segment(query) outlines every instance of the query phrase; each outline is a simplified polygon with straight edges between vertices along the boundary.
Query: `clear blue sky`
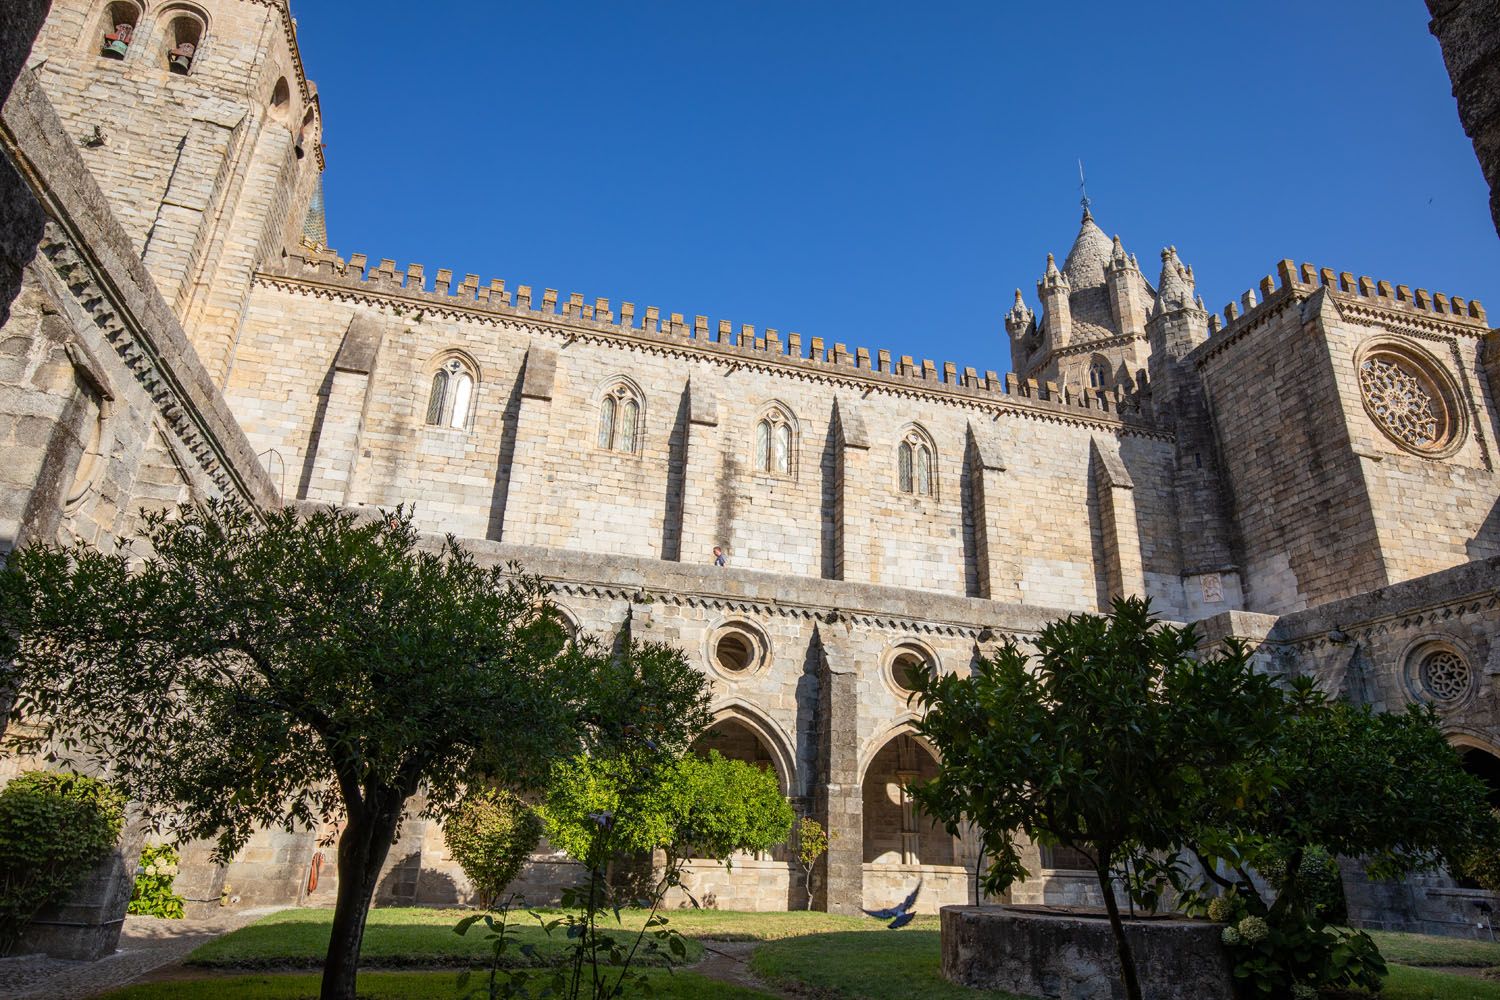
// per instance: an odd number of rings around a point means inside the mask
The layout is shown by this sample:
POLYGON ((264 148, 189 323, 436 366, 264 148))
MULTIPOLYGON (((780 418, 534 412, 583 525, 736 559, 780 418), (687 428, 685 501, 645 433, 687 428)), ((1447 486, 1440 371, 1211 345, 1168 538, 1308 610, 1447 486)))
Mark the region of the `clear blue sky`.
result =
POLYGON ((1488 215, 1486 191, 1420 0, 1021 4, 988 0, 918 4, 865 0, 584 0, 530 4, 443 0, 414 3, 293 0, 305 58, 324 100, 331 241, 336 249, 532 285, 720 319, 1000 371, 1010 363, 1001 318, 1019 285, 1034 309, 1046 252, 1066 253, 1079 225, 1077 159, 1085 161, 1096 219, 1123 239, 1155 284, 1161 247, 1171 242, 1195 269, 1208 306, 1217 310, 1287 258, 1487 301, 1500 324, 1500 244, 1488 215))

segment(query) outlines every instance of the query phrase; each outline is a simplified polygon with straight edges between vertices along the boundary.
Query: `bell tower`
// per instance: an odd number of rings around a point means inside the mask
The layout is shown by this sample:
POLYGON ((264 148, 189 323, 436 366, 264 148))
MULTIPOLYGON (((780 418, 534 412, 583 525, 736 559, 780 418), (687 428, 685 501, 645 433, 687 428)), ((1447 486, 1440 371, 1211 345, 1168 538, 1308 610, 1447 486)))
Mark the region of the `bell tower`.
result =
POLYGON ((287 0, 56 0, 31 59, 51 100, 167 302, 173 306, 213 378, 222 385, 232 362, 238 323, 255 270, 299 240, 323 170, 320 109, 315 88, 306 78, 287 0))

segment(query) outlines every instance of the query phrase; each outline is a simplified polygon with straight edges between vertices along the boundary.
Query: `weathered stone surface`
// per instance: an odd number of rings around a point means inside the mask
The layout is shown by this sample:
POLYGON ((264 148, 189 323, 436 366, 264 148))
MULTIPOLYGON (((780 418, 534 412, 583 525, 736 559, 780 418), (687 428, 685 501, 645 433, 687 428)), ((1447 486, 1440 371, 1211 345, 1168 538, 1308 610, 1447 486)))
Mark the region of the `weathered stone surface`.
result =
MULTIPOLYGON (((1009 907, 949 907, 942 909, 942 971, 945 978, 968 987, 1005 990, 1022 996, 1062 1000, 1125 1000, 1113 935, 1107 918, 1059 915, 1009 907)), ((1223 926, 1200 921, 1173 919, 1130 920, 1126 928, 1146 1000, 1232 1000, 1234 993, 1230 963, 1219 937, 1223 926)))
POLYGON ((1429 30, 1438 38, 1453 85, 1460 121, 1472 141, 1483 172, 1491 190, 1491 210, 1496 229, 1500 233, 1500 0, 1426 0, 1432 19, 1429 30))
MULTIPOLYGON (((1142 592, 1167 619, 1204 622, 1203 638, 1246 637, 1266 669, 1314 674, 1328 688, 1382 707, 1432 702, 1455 744, 1500 754, 1500 652, 1492 580, 1500 550, 1500 481, 1494 465, 1500 426, 1500 340, 1477 303, 1285 261, 1216 317, 1198 300, 1192 270, 1168 247, 1155 294, 1133 255, 1087 218, 1065 263, 1043 275, 1039 316, 1020 297, 1006 318, 1018 372, 1007 376, 635 305, 490 281, 328 251, 322 224, 303 225, 320 185, 322 106, 305 75, 287 4, 208 0, 214 23, 189 77, 163 74, 153 46, 160 4, 124 60, 101 58, 102 2, 56 0, 29 57, 26 42, 45 3, 11 0, 0 15, 0 81, 13 80, 0 121, 0 547, 77 537, 107 547, 132 531, 142 510, 210 496, 332 503, 366 511, 405 503, 431 538, 452 532, 488 563, 516 559, 551 582, 558 605, 581 631, 607 639, 627 622, 636 635, 677 645, 712 679, 715 737, 742 759, 773 767, 791 801, 837 833, 815 896, 828 909, 890 904, 921 882, 920 910, 970 900, 976 838, 939 831, 912 810, 902 782, 932 773, 936 758, 911 735, 917 712, 892 670, 908 654, 960 673, 1006 638, 1024 643, 1048 620, 1142 592), (1406 449, 1374 422, 1359 387, 1362 351, 1392 340, 1425 353, 1450 383, 1459 432, 1442 454, 1406 449), (1438 644, 1466 661, 1471 689, 1443 702, 1419 684, 1422 652, 1438 644), (473 379, 460 420, 426 421, 435 370, 458 362, 473 379), (758 635, 759 662, 726 669, 713 645, 725 628, 758 635), (637 404, 630 442, 600 432, 605 397, 637 404), (901 445, 930 445, 931 478, 902 485, 901 445), (756 428, 773 413, 790 438, 762 450, 756 428)), ((333 865, 309 888, 331 829, 258 834, 229 869, 211 871, 195 846, 189 883, 203 899, 319 904, 331 898, 333 865)), ((447 902, 469 893, 434 824, 414 825, 392 859, 383 898, 447 902)), ((693 890, 748 907, 802 904, 784 853, 734 867, 693 866, 693 890)), ((1093 879, 1033 845, 1014 901, 1097 902, 1093 879)), ((1494 0, 1435 5, 1452 53, 1492 53, 1494 0)), ((1469 57, 1450 62, 1479 144, 1495 90, 1469 57)), ((527 895, 542 901, 577 869, 544 849, 524 877, 527 895)))

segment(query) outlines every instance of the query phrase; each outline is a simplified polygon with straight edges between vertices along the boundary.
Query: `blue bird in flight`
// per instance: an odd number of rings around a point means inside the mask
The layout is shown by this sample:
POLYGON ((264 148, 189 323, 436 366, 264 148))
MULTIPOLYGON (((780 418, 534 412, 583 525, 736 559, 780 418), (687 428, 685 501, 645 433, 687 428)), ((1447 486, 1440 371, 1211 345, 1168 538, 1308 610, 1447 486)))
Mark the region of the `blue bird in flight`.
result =
POLYGON ((888 928, 893 930, 902 928, 912 922, 916 915, 912 909, 918 897, 923 883, 919 884, 903 902, 895 907, 877 910, 862 910, 865 914, 875 919, 884 921, 889 920, 888 928))

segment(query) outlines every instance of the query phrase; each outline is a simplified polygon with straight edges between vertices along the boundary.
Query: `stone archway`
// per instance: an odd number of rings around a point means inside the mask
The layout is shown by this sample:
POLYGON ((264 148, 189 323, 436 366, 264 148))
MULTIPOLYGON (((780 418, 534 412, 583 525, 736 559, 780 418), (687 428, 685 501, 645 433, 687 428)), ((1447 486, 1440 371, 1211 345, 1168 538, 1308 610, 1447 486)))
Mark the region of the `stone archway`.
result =
POLYGON ((863 826, 863 861, 868 865, 896 865, 901 866, 952 865, 956 862, 955 839, 938 823, 922 813, 907 791, 907 785, 932 779, 937 774, 938 760, 926 744, 910 733, 899 733, 888 740, 868 761, 862 782, 863 826))

